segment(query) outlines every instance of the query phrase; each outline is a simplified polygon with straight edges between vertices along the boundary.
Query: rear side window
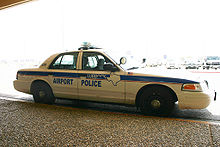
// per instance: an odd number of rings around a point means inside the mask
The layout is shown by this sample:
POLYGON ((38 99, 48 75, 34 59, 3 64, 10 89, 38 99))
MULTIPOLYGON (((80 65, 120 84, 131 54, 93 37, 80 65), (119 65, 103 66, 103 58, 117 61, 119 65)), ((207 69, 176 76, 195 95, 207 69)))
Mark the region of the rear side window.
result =
POLYGON ((60 55, 56 58, 55 59, 50 66, 50 69, 56 69, 71 70, 76 70, 77 62, 78 53, 70 53, 72 54, 68 53, 70 54, 62 54, 60 55))

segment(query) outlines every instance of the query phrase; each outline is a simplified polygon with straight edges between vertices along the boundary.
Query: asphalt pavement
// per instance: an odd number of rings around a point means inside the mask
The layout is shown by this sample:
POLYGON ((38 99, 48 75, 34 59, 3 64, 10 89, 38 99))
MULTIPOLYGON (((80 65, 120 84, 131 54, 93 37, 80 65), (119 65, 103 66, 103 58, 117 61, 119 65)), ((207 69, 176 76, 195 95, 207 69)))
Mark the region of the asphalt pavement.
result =
POLYGON ((90 109, 86 109, 83 107, 70 107, 55 105, 38 104, 29 102, 23 102, 0 99, 0 146, 213 146, 215 147, 220 146, 220 125, 216 123, 201 121, 157 117, 117 112, 102 111, 90 109))

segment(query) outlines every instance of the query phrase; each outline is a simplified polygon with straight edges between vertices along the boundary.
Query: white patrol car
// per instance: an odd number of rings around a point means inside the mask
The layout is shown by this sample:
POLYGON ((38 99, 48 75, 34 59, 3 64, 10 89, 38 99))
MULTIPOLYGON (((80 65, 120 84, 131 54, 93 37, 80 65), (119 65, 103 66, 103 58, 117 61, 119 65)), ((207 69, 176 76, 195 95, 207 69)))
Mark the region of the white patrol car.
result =
POLYGON ((163 115, 168 115, 173 110, 175 102, 178 102, 179 109, 200 109, 205 108, 210 104, 211 98, 215 98, 214 91, 209 90, 207 81, 196 81, 183 78, 169 77, 162 75, 158 75, 150 74, 146 69, 144 74, 125 71, 120 65, 126 63, 126 58, 121 58, 120 64, 118 64, 106 54, 100 50, 97 50, 89 46, 85 45, 77 50, 79 51, 66 52, 53 55, 41 64, 39 68, 27 69, 22 69, 17 72, 17 80, 14 81, 14 86, 16 90, 33 95, 35 102, 42 103, 47 103, 51 104, 54 103, 56 98, 76 99, 93 101, 134 105, 146 114, 163 115))

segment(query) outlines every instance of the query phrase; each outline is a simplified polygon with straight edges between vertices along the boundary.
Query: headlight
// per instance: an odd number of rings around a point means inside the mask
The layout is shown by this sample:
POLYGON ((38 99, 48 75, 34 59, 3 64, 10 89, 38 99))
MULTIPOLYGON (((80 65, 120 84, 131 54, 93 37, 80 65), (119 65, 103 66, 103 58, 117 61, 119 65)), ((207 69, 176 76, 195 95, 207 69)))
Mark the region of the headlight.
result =
POLYGON ((183 84, 182 89, 184 91, 189 91, 202 92, 203 91, 201 85, 199 84, 183 84))

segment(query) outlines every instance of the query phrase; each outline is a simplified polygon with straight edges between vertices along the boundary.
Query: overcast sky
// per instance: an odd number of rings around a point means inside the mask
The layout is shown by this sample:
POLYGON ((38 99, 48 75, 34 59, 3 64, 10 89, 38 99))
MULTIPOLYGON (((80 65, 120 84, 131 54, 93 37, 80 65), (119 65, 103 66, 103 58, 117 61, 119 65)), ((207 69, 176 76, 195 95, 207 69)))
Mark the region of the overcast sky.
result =
POLYGON ((220 1, 218 0, 161 0, 153 0, 149 1, 145 0, 38 0, 27 3, 6 9, 0 10, 0 59, 5 58, 9 59, 14 58, 45 58, 54 53, 78 48, 85 40, 95 45, 120 54, 134 55, 144 57, 155 56, 159 57, 168 56, 186 56, 209 55, 220 55, 220 1))

